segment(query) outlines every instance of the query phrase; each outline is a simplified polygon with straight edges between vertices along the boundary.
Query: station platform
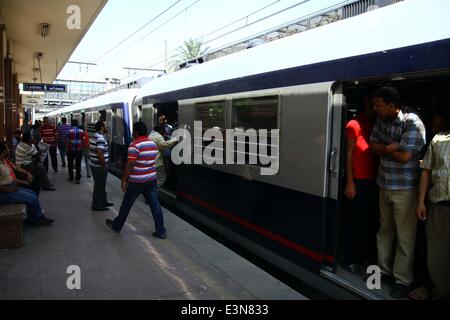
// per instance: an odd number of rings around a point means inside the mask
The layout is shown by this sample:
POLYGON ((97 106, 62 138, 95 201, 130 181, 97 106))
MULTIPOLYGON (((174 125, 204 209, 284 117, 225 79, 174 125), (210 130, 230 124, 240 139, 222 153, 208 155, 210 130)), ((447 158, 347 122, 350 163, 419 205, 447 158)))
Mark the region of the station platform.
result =
POLYGON ((152 237, 154 225, 150 210, 141 196, 136 202, 121 233, 116 235, 105 224, 105 218, 113 218, 118 214, 123 194, 120 188, 120 180, 109 174, 107 187, 108 199, 116 205, 107 212, 92 212, 90 208, 93 186, 93 178, 87 178, 84 169, 80 185, 69 182, 66 168, 60 168, 58 173, 50 172, 49 177, 56 187, 56 192, 41 192, 40 200, 46 216, 55 219, 53 226, 36 228, 24 227, 24 246, 18 249, 0 249, 0 299, 7 300, 305 300, 305 297, 168 211, 163 208, 168 237, 165 241, 152 237), (68 290, 67 281, 71 274, 66 273, 68 266, 79 266, 81 271, 81 290, 68 290))

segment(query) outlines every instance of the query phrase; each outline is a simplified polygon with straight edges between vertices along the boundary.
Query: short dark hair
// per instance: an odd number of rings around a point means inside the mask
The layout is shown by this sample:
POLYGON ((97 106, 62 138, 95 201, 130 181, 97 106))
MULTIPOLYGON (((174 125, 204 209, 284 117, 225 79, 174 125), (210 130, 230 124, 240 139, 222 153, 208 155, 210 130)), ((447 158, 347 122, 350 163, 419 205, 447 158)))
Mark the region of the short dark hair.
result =
POLYGON ((104 124, 105 123, 101 120, 100 120, 96 122, 95 127, 95 131, 99 131, 103 128, 104 124))
POLYGON ((386 104, 390 104, 391 103, 400 108, 401 106, 401 100, 399 92, 394 88, 392 87, 382 87, 375 92, 374 97, 378 97, 383 99, 386 104))
POLYGON ((27 143, 31 141, 32 141, 32 136, 29 132, 25 132, 22 136, 21 141, 27 143))
POLYGON ((63 117, 61 120, 63 124, 67 123, 67 118, 63 117))
POLYGON ((76 119, 72 119, 71 121, 71 125, 74 126, 78 126, 78 120, 76 119))
POLYGON ((148 129, 145 123, 143 122, 135 122, 133 126, 133 131, 139 136, 147 136, 148 134, 148 129))

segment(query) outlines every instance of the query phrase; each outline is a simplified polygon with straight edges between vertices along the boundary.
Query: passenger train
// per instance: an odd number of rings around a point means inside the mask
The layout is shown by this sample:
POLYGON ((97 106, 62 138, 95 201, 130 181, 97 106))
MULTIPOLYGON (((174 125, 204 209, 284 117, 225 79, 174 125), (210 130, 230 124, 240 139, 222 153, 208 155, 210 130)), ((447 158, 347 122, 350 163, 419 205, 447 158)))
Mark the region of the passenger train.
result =
POLYGON ((361 92, 388 84, 398 88, 405 104, 416 109, 425 117, 437 108, 450 107, 450 0, 407 0, 389 6, 236 53, 155 79, 140 89, 115 92, 48 114, 52 116, 70 115, 83 118, 89 125, 102 118, 109 123, 112 160, 116 171, 123 165, 123 155, 130 140, 132 121, 143 120, 151 128, 159 115, 164 114, 170 122, 193 133, 194 121, 203 121, 204 128, 279 129, 279 171, 274 175, 260 176, 260 164, 230 165, 177 165, 175 179, 168 189, 161 190, 161 198, 166 204, 244 248, 299 280, 307 288, 331 298, 360 298, 379 299, 384 297, 381 291, 367 289, 364 283, 346 274, 340 267, 342 233, 345 142, 344 135, 345 123, 352 115, 361 92))

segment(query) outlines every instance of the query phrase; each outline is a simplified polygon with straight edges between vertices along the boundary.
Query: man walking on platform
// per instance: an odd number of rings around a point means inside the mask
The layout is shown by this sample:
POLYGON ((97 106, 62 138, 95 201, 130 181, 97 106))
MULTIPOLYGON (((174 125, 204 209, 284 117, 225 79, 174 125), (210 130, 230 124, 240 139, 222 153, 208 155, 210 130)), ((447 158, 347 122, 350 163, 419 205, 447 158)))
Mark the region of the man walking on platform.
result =
POLYGON ((49 156, 46 157, 44 161, 44 167, 48 173, 48 158, 50 155, 52 167, 55 172, 58 172, 57 149, 57 131, 55 126, 49 122, 49 118, 44 116, 44 124, 41 128, 40 131, 43 142, 49 145, 49 156))
POLYGON ((76 172, 75 179, 75 184, 80 184, 81 172, 82 148, 82 141, 84 137, 84 131, 78 128, 78 120, 74 119, 71 122, 72 127, 68 133, 68 140, 69 138, 67 150, 68 163, 69 181, 74 181, 73 171, 74 159, 75 161, 75 168, 76 172))
POLYGON ((60 154, 62 164, 62 168, 66 166, 66 161, 65 157, 67 152, 67 146, 69 139, 68 135, 71 128, 71 126, 67 124, 67 118, 62 118, 61 120, 62 124, 58 126, 57 130, 58 134, 58 147, 60 154))
POLYGON ((158 149, 155 143, 148 138, 148 129, 144 122, 136 122, 133 127, 133 134, 135 139, 131 144, 128 150, 128 161, 122 179, 122 189, 125 193, 118 217, 114 220, 106 219, 106 225, 119 234, 124 225, 130 210, 138 197, 142 194, 149 204, 154 220, 156 230, 152 235, 163 240, 166 238, 166 230, 164 226, 163 213, 158 199, 157 190, 156 161, 158 153, 158 149))

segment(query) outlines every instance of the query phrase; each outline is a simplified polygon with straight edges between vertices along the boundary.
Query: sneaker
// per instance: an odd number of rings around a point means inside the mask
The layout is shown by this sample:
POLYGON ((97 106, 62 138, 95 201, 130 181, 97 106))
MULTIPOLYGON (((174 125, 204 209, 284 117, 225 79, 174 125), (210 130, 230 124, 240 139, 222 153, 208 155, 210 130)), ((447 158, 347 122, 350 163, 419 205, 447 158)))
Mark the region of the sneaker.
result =
POLYGON ((162 239, 166 239, 167 237, 167 235, 165 234, 159 234, 156 232, 155 231, 152 235, 157 238, 162 239))
POLYGON ((120 231, 119 231, 114 228, 114 224, 113 220, 109 219, 106 219, 106 225, 112 230, 117 233, 120 233, 120 231))
POLYGON ((113 207, 114 205, 114 203, 110 203, 108 202, 103 205, 106 207, 113 207))
POLYGON ((390 292, 391 297, 394 299, 407 299, 410 291, 410 287, 409 286, 397 283, 395 284, 394 284, 390 292))
POLYGON ((76 182, 75 180, 75 184, 80 184, 80 181, 78 179, 76 182))

